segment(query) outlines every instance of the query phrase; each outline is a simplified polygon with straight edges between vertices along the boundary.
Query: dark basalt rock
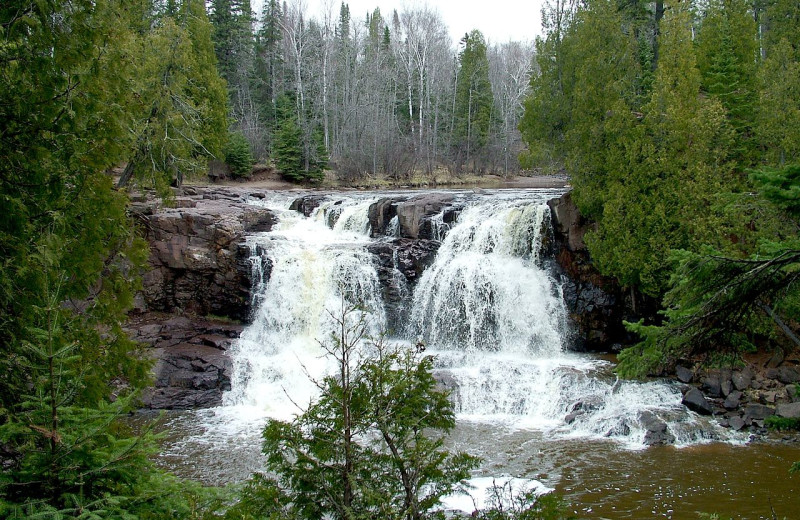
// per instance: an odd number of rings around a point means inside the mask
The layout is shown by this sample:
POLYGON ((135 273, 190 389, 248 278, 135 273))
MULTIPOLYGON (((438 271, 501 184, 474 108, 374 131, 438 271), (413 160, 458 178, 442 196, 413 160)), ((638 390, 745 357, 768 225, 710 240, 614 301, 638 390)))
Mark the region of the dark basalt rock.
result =
POLYGON ((679 381, 683 383, 692 383, 694 376, 693 372, 689 369, 682 366, 678 365, 675 370, 676 370, 676 376, 679 381))
POLYGON ((374 242, 367 247, 368 251, 374 255, 379 279, 383 290, 383 299, 387 313, 388 325, 391 330, 398 330, 410 310, 405 307, 409 296, 413 290, 413 286, 424 270, 432 264, 439 247, 439 242, 428 240, 414 240, 401 238, 386 242, 374 242))
POLYGON ((249 259, 252 254, 245 240, 245 233, 270 231, 275 222, 275 216, 267 209, 248 205, 244 198, 234 193, 218 192, 202 192, 195 187, 192 203, 179 208, 159 208, 158 203, 140 203, 131 207, 131 211, 138 219, 150 244, 150 271, 143 276, 143 288, 137 304, 139 311, 188 312, 199 315, 213 314, 239 320, 248 319, 252 270, 249 259))
POLYGON ((386 235, 388 226, 390 222, 397 214, 397 204, 406 200, 408 197, 389 197, 380 199, 371 205, 368 211, 368 215, 372 237, 377 237, 386 235))
POLYGON ((432 216, 438 214, 446 207, 452 204, 455 196, 451 194, 432 193, 414 197, 396 204, 396 214, 399 221, 400 233, 401 237, 414 239, 421 238, 425 238, 429 239, 433 238, 430 233, 430 225, 426 226, 422 223, 432 216))
POLYGON ((745 406, 744 419, 746 423, 753 421, 761 421, 775 414, 775 409, 765 405, 753 403, 745 406))
POLYGON ((635 339, 625 329, 623 321, 637 322, 642 315, 654 315, 658 307, 658 302, 640 295, 623 290, 615 279, 601 275, 593 263, 584 240, 585 234, 596 226, 582 216, 572 200, 571 194, 567 193, 561 197, 549 201, 554 235, 552 247, 558 270, 562 277, 562 287, 566 306, 577 333, 575 348, 579 350, 613 352, 618 350, 620 344, 629 344, 635 339))
POLYGON ((328 195, 313 194, 311 195, 307 195, 294 200, 289 208, 290 210, 297 211, 308 217, 312 214, 315 209, 319 207, 322 203, 328 199, 328 195))
POLYGON ((154 386, 143 393, 141 406, 152 409, 189 409, 219 406, 222 402, 222 394, 231 388, 230 376, 232 364, 227 352, 242 330, 242 326, 200 318, 174 317, 158 313, 147 313, 133 318, 127 325, 127 331, 131 338, 146 345, 146 353, 154 359, 153 374, 154 386))
POLYGON ((684 405, 691 410, 703 415, 712 415, 713 411, 713 407, 706 399, 702 392, 696 388, 692 388, 683 396, 682 403, 684 405))
POLYGON ((658 445, 669 445, 675 443, 675 437, 668 430, 667 423, 650 411, 645 411, 640 414, 640 419, 646 431, 644 440, 644 444, 649 446, 658 445))
POLYGON ((730 410, 735 410, 740 406, 740 402, 743 395, 741 391, 736 390, 729 393, 725 400, 723 405, 725 409, 730 410))
POLYGON ((775 414, 780 417, 792 419, 800 419, 800 402, 794 402, 792 403, 780 404, 776 407, 775 414))

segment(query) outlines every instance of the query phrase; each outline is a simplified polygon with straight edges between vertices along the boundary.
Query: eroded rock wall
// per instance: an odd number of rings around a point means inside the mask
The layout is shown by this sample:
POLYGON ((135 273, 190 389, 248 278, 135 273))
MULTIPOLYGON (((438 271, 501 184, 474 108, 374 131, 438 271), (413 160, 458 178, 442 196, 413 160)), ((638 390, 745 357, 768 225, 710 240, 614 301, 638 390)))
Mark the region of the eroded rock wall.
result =
POLYGON ((150 269, 143 279, 143 289, 138 303, 140 310, 170 312, 180 311, 203 316, 211 314, 246 322, 249 316, 251 275, 250 250, 245 241, 246 233, 270 230, 275 221, 274 215, 268 210, 247 204, 249 193, 217 189, 213 191, 188 188, 185 195, 177 197, 175 208, 163 208, 157 201, 143 201, 132 204, 132 210, 141 224, 150 246, 150 269))
POLYGON ((249 320, 253 269, 250 260, 252 253, 246 241, 246 234, 271 230, 276 218, 270 211, 247 202, 264 197, 263 193, 231 188, 197 188, 187 187, 176 197, 174 207, 166 208, 154 197, 136 196, 130 210, 141 226, 150 246, 149 270, 143 277, 143 287, 127 327, 130 336, 145 345, 147 354, 154 359, 153 376, 155 385, 143 395, 143 407, 156 409, 184 409, 220 406, 223 392, 230 389, 231 361, 227 350, 249 320))

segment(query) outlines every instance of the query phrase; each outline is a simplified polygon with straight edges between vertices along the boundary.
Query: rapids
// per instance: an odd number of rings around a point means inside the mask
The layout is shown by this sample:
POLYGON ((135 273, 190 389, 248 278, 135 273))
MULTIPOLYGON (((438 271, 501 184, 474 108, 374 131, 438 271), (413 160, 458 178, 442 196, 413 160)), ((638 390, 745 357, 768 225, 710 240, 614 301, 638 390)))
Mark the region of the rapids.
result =
MULTIPOLYGON (((423 345, 435 359, 435 377, 450 390, 459 423, 451 442, 459 449, 474 451, 485 460, 479 479, 502 475, 534 479, 571 497, 591 495, 578 468, 597 454, 607 457, 586 473, 586 479, 628 459, 647 460, 653 454, 671 453, 679 460, 705 445, 734 447, 747 440, 682 407, 680 389, 666 382, 619 382, 613 375, 611 362, 600 357, 570 352, 570 331, 557 274, 546 251, 551 228, 547 200, 561 194, 554 189, 479 192, 456 192, 453 204, 460 210, 455 223, 445 225, 442 215, 432 217, 432 235, 442 242, 434 261, 413 287, 406 285, 402 305, 408 318, 392 340, 423 345), (662 421, 675 446, 646 449, 647 421, 662 421), (562 457, 571 453, 580 460, 567 462, 562 457)), ((387 235, 371 239, 368 209, 382 194, 332 194, 308 218, 288 208, 294 196, 278 193, 253 203, 271 208, 280 221, 271 232, 249 236, 255 280, 261 280, 253 290, 254 317, 233 348, 232 390, 226 394, 222 408, 174 415, 167 428, 173 436, 161 458, 172 468, 188 474, 185 464, 213 466, 208 457, 225 457, 228 463, 202 470, 200 478, 211 482, 241 480, 260 467, 257 437, 267 417, 286 419, 299 412, 317 393, 313 382, 331 370, 319 341, 328 341, 335 329, 334 317, 342 305, 357 304, 364 307, 372 335, 386 331, 389 312, 373 257, 366 247, 373 241, 389 241, 401 233, 396 217, 389 223, 387 235)), ((647 502, 653 516, 673 517, 676 506, 660 495, 647 502)), ((617 475, 607 475, 610 487, 644 486, 617 475)), ((603 510, 615 517, 624 507, 603 510)))

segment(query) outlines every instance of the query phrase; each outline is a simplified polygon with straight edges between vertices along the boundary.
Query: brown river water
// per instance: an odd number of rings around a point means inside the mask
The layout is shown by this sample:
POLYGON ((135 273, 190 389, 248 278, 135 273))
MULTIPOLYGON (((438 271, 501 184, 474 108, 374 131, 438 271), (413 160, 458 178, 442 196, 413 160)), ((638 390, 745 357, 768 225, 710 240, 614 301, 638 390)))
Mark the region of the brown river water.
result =
MULTIPOLYGON (((770 519, 774 518, 791 520, 800 519, 800 474, 789 474, 791 463, 800 460, 800 440, 775 436, 769 439, 742 444, 712 443, 679 448, 670 446, 631 450, 611 441, 579 439, 552 439, 540 431, 499 427, 488 424, 460 422, 448 441, 451 449, 467 451, 484 459, 478 474, 485 476, 513 476, 538 480, 564 497, 579 519, 645 519, 649 518, 696 519, 703 513, 717 513, 721 519, 770 519)), ((215 486, 245 480, 252 472, 263 470, 258 423, 243 431, 219 431, 219 422, 207 429, 203 426, 215 411, 197 412, 170 412, 162 418, 160 428, 166 435, 158 464, 182 476, 215 486)))

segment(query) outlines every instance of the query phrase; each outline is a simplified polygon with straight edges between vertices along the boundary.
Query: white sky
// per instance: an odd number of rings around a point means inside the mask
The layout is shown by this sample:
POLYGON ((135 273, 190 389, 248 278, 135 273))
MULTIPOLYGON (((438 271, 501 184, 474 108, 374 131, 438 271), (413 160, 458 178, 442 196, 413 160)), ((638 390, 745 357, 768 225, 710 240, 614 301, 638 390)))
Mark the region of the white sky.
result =
MULTIPOLYGON (((438 10, 444 22, 448 27, 455 43, 466 33, 478 28, 491 43, 503 43, 511 40, 532 41, 536 36, 541 34, 541 7, 544 0, 436 0, 420 1, 398 0, 346 0, 353 19, 363 20, 366 14, 379 7, 385 19, 389 19, 393 10, 401 11, 403 7, 423 6, 427 4, 430 8, 438 10)), ((304 0, 309 14, 318 17, 322 10, 322 5, 332 1, 336 18, 342 0, 304 0)), ((263 0, 252 0, 252 8, 259 17, 263 0)))

